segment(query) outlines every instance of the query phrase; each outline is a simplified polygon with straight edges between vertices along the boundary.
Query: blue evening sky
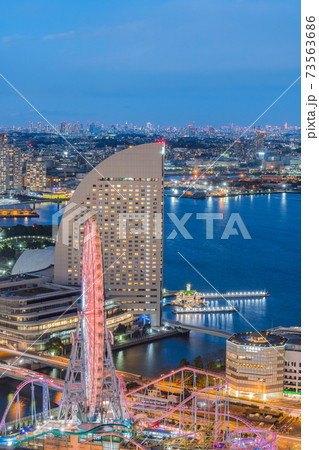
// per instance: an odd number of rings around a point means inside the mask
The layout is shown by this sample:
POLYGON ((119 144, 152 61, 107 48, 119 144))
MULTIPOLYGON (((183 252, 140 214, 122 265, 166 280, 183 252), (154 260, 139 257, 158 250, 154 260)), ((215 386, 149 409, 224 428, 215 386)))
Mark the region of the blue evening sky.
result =
MULTIPOLYGON (((106 124, 130 122, 137 124, 151 122, 155 124, 180 126, 190 123, 218 126, 233 123, 243 126, 249 125, 300 75, 300 0, 28 0, 2 0, 1 5, 1 27, 0 36, 1 72, 14 85, 54 124, 63 121, 100 121, 106 124)), ((29 120, 36 122, 41 119, 0 78, 0 125, 27 125, 29 120)), ((281 125, 287 121, 289 125, 300 125, 300 80, 261 120, 259 124, 281 125)))

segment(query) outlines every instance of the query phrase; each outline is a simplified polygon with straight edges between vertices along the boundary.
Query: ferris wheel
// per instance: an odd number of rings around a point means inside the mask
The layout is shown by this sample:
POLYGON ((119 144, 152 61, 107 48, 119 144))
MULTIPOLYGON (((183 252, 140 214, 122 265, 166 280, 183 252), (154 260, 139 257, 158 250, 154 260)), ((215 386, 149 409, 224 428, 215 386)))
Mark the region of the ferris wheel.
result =
POLYGON ((89 420, 94 420, 99 412, 102 404, 103 377, 104 369, 104 337, 105 333, 104 322, 103 270, 100 235, 97 218, 91 217, 85 222, 83 240, 82 273, 82 284, 81 315, 83 335, 84 356, 86 361, 85 368, 85 384, 88 416, 89 420))

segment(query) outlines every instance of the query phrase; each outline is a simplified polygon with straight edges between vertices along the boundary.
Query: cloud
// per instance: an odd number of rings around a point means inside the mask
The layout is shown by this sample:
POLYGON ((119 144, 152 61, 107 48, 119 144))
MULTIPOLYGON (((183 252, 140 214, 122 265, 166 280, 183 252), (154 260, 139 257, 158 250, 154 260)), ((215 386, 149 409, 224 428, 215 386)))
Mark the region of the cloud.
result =
POLYGON ((32 37, 28 35, 14 34, 12 35, 3 36, 1 39, 2 42, 6 43, 11 42, 17 40, 24 40, 29 38, 32 37))
POLYGON ((63 33, 50 34, 43 37, 43 40, 51 40, 67 38, 72 37, 75 35, 75 31, 74 30, 70 30, 72 31, 62 32, 63 33))

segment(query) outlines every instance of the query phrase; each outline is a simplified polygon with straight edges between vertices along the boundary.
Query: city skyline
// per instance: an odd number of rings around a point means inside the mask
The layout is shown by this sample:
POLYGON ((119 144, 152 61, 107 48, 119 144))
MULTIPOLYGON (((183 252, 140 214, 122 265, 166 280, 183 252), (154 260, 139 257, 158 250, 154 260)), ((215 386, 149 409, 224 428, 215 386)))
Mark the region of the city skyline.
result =
MULTIPOLYGON (((233 122, 247 127, 297 79, 300 73, 299 7, 286 0, 279 2, 227 2, 202 0, 195 2, 175 0, 155 2, 151 5, 142 0, 134 2, 110 2, 106 5, 98 1, 91 10, 84 2, 70 2, 62 7, 64 12, 57 26, 57 17, 61 10, 57 1, 54 9, 46 2, 35 2, 30 6, 21 4, 12 11, 12 6, 6 1, 5 12, 7 17, 0 40, 4 75, 50 122, 88 120, 110 123, 144 123, 148 121, 165 126, 173 122, 177 126, 194 122, 202 126, 211 123, 216 127, 233 122)), ((258 123, 262 125, 289 122, 292 126, 300 124, 300 85, 298 81, 258 123)), ((39 116, 1 79, 0 92, 7 109, 0 116, 0 126, 7 126, 15 122, 18 126, 30 121, 38 122, 39 116)))
POLYGON ((232 129, 236 131, 236 129, 253 132, 254 130, 281 129, 285 130, 290 129, 301 129, 300 125, 289 124, 285 121, 271 125, 271 124, 266 123, 262 125, 258 124, 243 126, 236 123, 226 123, 219 126, 209 123, 203 125, 193 122, 182 124, 178 126, 173 123, 166 126, 156 123, 152 123, 148 121, 142 123, 126 122, 128 121, 113 123, 104 123, 99 120, 93 121, 88 120, 83 122, 76 120, 69 121, 61 120, 56 123, 49 124, 43 120, 39 120, 37 121, 31 121, 19 125, 14 123, 6 126, 0 126, 0 130, 5 131, 20 131, 33 133, 70 134, 69 131, 70 126, 78 129, 77 131, 83 130, 88 131, 91 126, 101 127, 102 130, 107 130, 113 127, 120 127, 122 132, 126 128, 128 131, 133 130, 144 130, 152 132, 172 130, 180 130, 190 128, 201 130, 210 129, 215 130, 232 129))

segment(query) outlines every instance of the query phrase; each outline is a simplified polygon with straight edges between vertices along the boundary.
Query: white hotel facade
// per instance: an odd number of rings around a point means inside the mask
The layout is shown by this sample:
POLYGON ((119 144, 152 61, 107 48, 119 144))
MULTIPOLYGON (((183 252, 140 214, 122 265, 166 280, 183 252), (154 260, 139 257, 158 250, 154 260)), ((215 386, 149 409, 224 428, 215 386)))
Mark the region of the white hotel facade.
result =
POLYGON ((96 215, 100 229, 104 267, 105 292, 106 298, 113 298, 127 310, 136 316, 143 314, 150 315, 152 326, 159 326, 161 322, 161 310, 163 247, 162 231, 163 227, 163 209, 164 143, 151 143, 129 148, 113 155, 102 162, 88 173, 75 191, 66 208, 59 227, 56 244, 54 268, 54 281, 60 284, 78 286, 81 282, 81 252, 83 240, 84 221, 91 215, 96 215))

